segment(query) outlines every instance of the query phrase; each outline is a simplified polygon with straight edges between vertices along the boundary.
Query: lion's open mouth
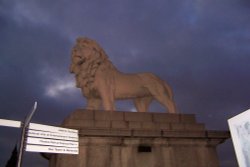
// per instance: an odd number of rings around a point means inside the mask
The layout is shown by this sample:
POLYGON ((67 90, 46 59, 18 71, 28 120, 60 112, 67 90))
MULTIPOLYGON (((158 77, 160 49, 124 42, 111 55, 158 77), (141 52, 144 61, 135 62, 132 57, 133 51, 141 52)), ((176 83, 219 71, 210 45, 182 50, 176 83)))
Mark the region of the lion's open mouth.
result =
POLYGON ((76 64, 78 65, 82 65, 86 60, 87 59, 83 59, 81 60, 76 64))

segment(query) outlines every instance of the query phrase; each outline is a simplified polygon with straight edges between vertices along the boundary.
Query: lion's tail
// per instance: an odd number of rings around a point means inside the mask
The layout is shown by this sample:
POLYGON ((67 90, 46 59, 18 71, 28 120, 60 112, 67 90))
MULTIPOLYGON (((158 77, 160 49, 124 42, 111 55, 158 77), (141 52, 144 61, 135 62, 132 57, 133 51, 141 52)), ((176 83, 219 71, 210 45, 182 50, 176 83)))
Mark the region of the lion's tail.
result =
POLYGON ((168 85, 164 80, 163 83, 164 81, 164 86, 170 99, 173 100, 174 97, 173 92, 170 86, 169 87, 169 83, 168 85))
POLYGON ((167 83, 163 81, 164 83, 165 88, 169 97, 173 104, 172 103, 175 113, 178 113, 179 111, 177 107, 175 102, 174 101, 174 96, 173 92, 171 88, 167 83))

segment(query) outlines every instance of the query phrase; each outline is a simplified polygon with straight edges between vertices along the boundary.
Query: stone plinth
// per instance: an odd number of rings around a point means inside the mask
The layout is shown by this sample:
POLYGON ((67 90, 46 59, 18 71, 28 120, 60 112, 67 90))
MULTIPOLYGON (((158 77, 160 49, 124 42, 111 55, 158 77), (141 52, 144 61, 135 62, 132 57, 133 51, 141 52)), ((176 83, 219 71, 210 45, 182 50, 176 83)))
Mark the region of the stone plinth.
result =
POLYGON ((219 167, 219 162, 216 150, 216 146, 226 140, 230 136, 228 131, 210 131, 205 129, 204 124, 197 123, 194 115, 180 114, 158 113, 119 112, 92 111, 82 110, 77 110, 66 118, 62 124, 64 127, 78 129, 80 138, 80 155, 66 155, 58 154, 49 156, 50 160, 49 167, 136 167, 219 167))

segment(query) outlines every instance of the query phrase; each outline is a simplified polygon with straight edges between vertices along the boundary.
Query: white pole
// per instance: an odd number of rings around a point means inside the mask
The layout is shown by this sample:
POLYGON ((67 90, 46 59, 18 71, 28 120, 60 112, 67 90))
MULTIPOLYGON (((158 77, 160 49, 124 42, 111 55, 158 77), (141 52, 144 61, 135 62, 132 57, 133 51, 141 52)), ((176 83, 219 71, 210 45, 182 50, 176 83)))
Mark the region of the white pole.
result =
POLYGON ((17 167, 21 167, 22 163, 22 161, 24 149, 25 144, 26 132, 32 117, 36 110, 37 106, 37 102, 35 102, 33 107, 29 115, 27 115, 25 120, 23 124, 22 122, 22 128, 21 139, 20 143, 19 150, 18 158, 17 167))

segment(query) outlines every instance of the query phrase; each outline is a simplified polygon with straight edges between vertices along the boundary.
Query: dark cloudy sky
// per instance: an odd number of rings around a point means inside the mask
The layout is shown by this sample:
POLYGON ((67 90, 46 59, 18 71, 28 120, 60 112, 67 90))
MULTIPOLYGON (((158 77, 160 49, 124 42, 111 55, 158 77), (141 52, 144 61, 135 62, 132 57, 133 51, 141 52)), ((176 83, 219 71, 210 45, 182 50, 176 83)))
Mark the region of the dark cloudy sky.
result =
MULTIPOLYGON (((250 78, 249 74, 250 68, 250 0, 187 0, 183 1, 175 0, 77 0, 73 1, 67 0, 54 1, 48 0, 0 0, 0 118, 18 120, 23 120, 35 101, 38 101, 38 109, 33 118, 33 122, 56 125, 60 124, 63 119, 76 108, 84 108, 85 100, 81 95, 80 90, 74 87, 74 76, 69 73, 70 51, 77 37, 84 36, 94 39, 104 48, 110 59, 119 70, 126 72, 152 72, 169 82, 175 92, 175 99, 180 113, 196 114, 197 121, 205 124, 208 130, 228 130, 227 119, 236 115, 250 108, 250 78)), ((0 126, 0 166, 4 166, 8 159, 19 135, 19 130, 0 126)), ((218 151, 222 167, 236 167, 236 161, 231 140, 219 146, 218 151)), ((35 153, 25 153, 24 167, 44 167, 48 163, 35 153)), ((133 110, 132 102, 119 102, 117 108, 121 110, 133 110)), ((153 111, 163 111, 162 107, 156 103, 149 109, 153 111)))

